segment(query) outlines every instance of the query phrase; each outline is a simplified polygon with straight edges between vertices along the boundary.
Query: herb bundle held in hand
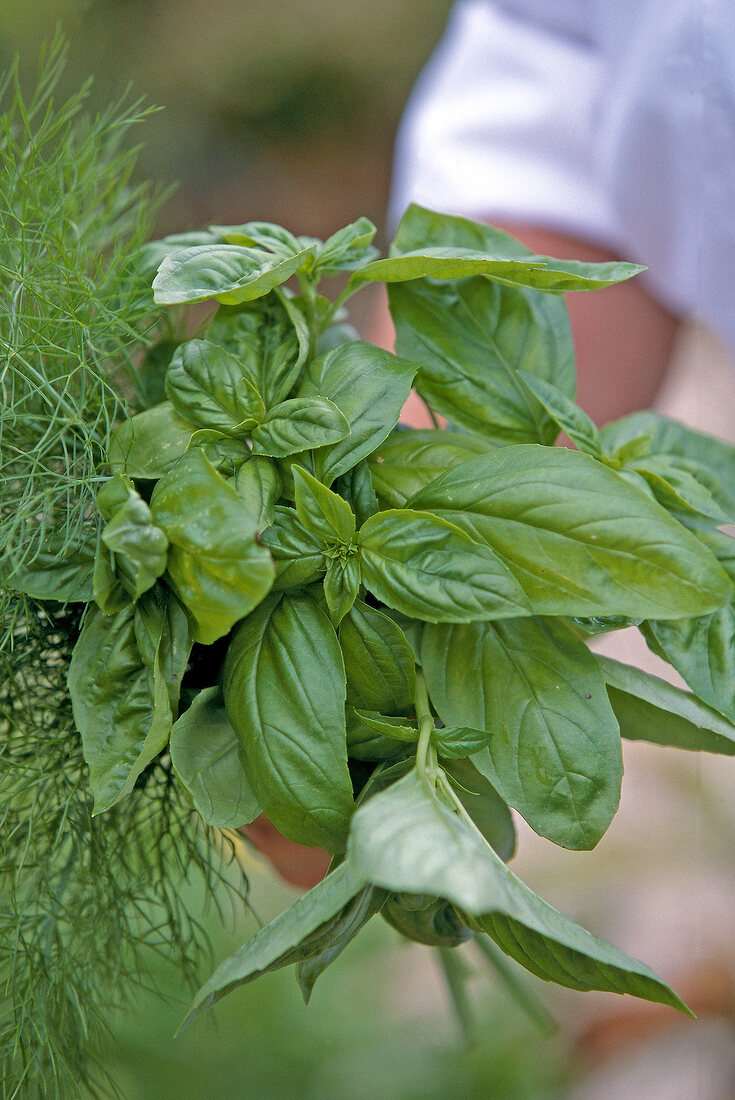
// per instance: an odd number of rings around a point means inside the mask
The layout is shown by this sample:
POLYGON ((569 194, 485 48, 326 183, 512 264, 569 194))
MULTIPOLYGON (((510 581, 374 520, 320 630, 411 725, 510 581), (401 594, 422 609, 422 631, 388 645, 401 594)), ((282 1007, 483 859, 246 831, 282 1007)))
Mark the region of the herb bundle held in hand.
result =
POLYGON ((577 989, 627 993, 687 1010, 675 993, 646 966, 590 934, 536 896, 506 867, 515 845, 511 806, 540 834, 569 849, 592 849, 617 811, 622 773, 621 736, 728 754, 735 753, 735 704, 725 676, 705 683, 699 671, 707 646, 733 615, 733 542, 717 528, 735 518, 735 497, 720 477, 735 464, 730 448, 652 414, 637 414, 599 430, 574 403, 574 362, 563 292, 594 290, 634 275, 639 268, 621 263, 592 265, 535 256, 498 229, 412 206, 402 220, 388 259, 375 258, 372 224, 361 218, 323 243, 259 221, 172 237, 148 246, 140 279, 152 278, 157 305, 217 304, 195 339, 185 339, 172 319, 133 376, 136 413, 118 418, 99 463, 96 509, 83 553, 55 553, 53 541, 5 568, 6 587, 22 600, 72 603, 81 614, 68 670, 68 688, 100 828, 162 767, 208 827, 238 829, 264 812, 286 838, 334 854, 327 877, 225 960, 195 998, 192 1014, 266 971, 292 963, 307 1000, 317 978, 368 920, 379 914, 408 937, 439 947, 453 984, 453 947, 471 939, 493 959, 498 948, 541 978, 577 989), (586 637, 634 623, 691 685, 695 695, 587 649, 586 637), (344 319, 343 304, 363 283, 386 281, 397 335, 396 356, 360 340, 344 319), (412 387, 452 430, 410 430, 397 423, 412 387), (349 272, 346 288, 334 301, 321 294, 321 278, 349 272), (578 449, 553 446, 562 429, 578 449))

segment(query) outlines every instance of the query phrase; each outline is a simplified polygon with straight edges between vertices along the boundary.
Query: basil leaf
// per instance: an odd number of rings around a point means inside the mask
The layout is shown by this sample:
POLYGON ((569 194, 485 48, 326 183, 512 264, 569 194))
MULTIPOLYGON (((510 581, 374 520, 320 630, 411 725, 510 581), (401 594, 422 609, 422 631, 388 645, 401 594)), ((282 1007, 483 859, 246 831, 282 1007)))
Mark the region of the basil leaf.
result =
POLYGON ((293 509, 276 506, 273 525, 263 532, 262 542, 271 552, 276 568, 276 578, 273 586, 274 592, 303 586, 319 579, 326 569, 327 564, 320 542, 303 527, 293 509))
POLYGON ((276 290, 254 303, 234 308, 221 306, 206 330, 207 339, 219 344, 233 354, 269 408, 286 398, 296 381, 309 352, 310 338, 308 323, 298 306, 280 290, 276 290))
POLYGON ((130 486, 125 501, 116 511, 101 533, 101 540, 114 557, 115 569, 121 583, 131 598, 135 600, 151 587, 166 569, 168 540, 162 529, 155 524, 149 507, 138 493, 130 486))
POLYGON ((198 429, 191 437, 187 450, 200 447, 207 459, 217 471, 226 477, 234 476, 237 472, 251 457, 251 451, 244 439, 238 439, 214 429, 198 429))
POLYGON ((442 896, 473 916, 470 924, 487 932, 507 954, 543 978, 571 988, 626 993, 688 1011, 682 1001, 649 968, 591 934, 541 900, 510 871, 489 845, 430 792, 415 771, 360 806, 354 816, 346 858, 356 874, 389 890, 442 896))
POLYGON ((505 863, 515 854, 516 842, 515 828, 510 810, 487 778, 468 759, 455 759, 449 762, 444 761, 442 766, 457 788, 456 792, 457 796, 472 820, 482 835, 505 863))
POLYGON ((410 940, 430 946, 445 948, 457 947, 469 939, 473 934, 463 921, 452 904, 442 899, 435 899, 430 905, 419 908, 404 903, 405 895, 389 895, 381 913, 386 922, 410 940))
POLYGON ((543 406, 558 428, 566 433, 578 449, 597 458, 601 457, 602 451, 598 429, 590 417, 562 390, 556 385, 541 377, 535 377, 523 369, 519 369, 518 373, 523 382, 543 406))
MULTIPOLYGON (((405 722, 405 719, 389 719, 375 712, 358 711, 348 706, 346 710, 347 744, 348 756, 353 759, 370 762, 378 762, 394 760, 405 755, 406 746, 392 736, 388 737, 382 732, 375 728, 376 722, 382 731, 386 723, 396 723, 405 722)), ((418 736, 418 730, 413 730, 416 740, 418 736)), ((402 727, 408 731, 409 727, 402 727)))
MULTIPOLYGON (((364 883, 347 863, 343 863, 328 875, 318 884, 270 922, 220 965, 196 995, 182 1027, 235 988, 252 980, 267 971, 297 960, 289 955, 303 941, 314 934, 324 924, 340 914, 349 901, 362 890, 364 883)), ((320 937, 314 936, 315 943, 320 945, 320 937)))
POLYGON ((177 348, 166 374, 166 395, 181 416, 197 425, 227 433, 238 433, 252 428, 261 421, 265 413, 263 401, 252 381, 245 375, 239 361, 225 349, 207 340, 189 340, 177 348))
POLYGON ((272 586, 275 570, 267 549, 257 544, 250 514, 234 490, 214 469, 200 451, 193 451, 157 483, 151 499, 151 509, 155 523, 164 530, 169 540, 168 577, 176 593, 192 615, 194 622, 193 640, 208 644, 227 633, 235 623, 260 603, 272 586))
POLYGON ((276 457, 284 457, 301 451, 315 448, 344 439, 350 432, 349 424, 338 407, 331 401, 322 397, 302 398, 285 400, 272 408, 264 419, 252 433, 253 452, 276 457))
MULTIPOLYGON (((735 515, 735 446, 702 433, 654 412, 637 412, 604 426, 601 432, 601 438, 606 452, 622 460, 623 448, 647 435, 649 444, 643 454, 670 456, 680 466, 690 460, 693 464, 693 474, 711 494, 716 502, 729 517, 735 515)), ((630 457, 642 457, 640 452, 630 457)))
POLYGON ((170 470, 186 451, 192 436, 196 428, 179 415, 170 402, 165 402, 121 422, 111 436, 108 451, 108 461, 113 473, 123 473, 132 478, 152 479, 161 477, 170 470))
POLYGON ((273 223, 258 221, 232 226, 211 225, 208 230, 224 243, 251 246, 269 250, 284 258, 293 257, 303 249, 298 239, 286 229, 273 223))
POLYGON ((399 626, 384 614, 357 599, 348 614, 342 619, 339 634, 347 680, 347 701, 353 706, 386 714, 404 714, 413 707, 416 680, 414 656, 399 626))
POLYGON ((330 922, 328 933, 325 937, 325 946, 319 953, 299 962, 296 968, 296 974, 305 1004, 309 1003, 316 980, 338 956, 374 915, 380 911, 386 900, 385 892, 368 884, 346 905, 336 921, 330 922))
POLYGON ((591 290, 625 280, 645 269, 639 265, 618 262, 600 263, 584 263, 534 255, 508 234, 481 223, 438 213, 412 203, 402 217, 391 251, 392 259, 374 261, 353 275, 350 282, 356 285, 365 280, 377 279, 388 282, 409 280, 427 276, 448 279, 482 274, 509 284, 521 285, 558 293, 573 290, 591 290))
POLYGON ((296 510, 302 525, 317 538, 324 541, 336 541, 347 544, 355 534, 356 528, 355 516, 348 503, 338 495, 327 488, 300 466, 296 465, 292 468, 294 482, 296 510))
POLYGON ((479 729, 465 726, 455 726, 449 725, 434 730, 430 738, 439 756, 445 760, 459 760, 473 755, 487 746, 492 734, 483 729, 479 729))
POLYGON ((415 721, 411 724, 409 719, 386 716, 378 713, 361 710, 354 710, 354 716, 363 726, 386 737, 402 742, 414 744, 418 741, 419 731, 415 721))
POLYGON ((324 581, 324 591, 331 621, 335 627, 339 626, 344 617, 350 610, 354 603, 360 588, 361 576, 361 571, 359 559, 354 556, 343 559, 337 558, 328 560, 327 569, 324 581))
POLYGON ((152 670, 158 665, 159 673, 166 684, 173 713, 177 712, 182 681, 187 668, 192 642, 188 618, 184 609, 172 592, 167 588, 159 584, 142 596, 135 606, 134 629, 139 652, 144 663, 152 670))
POLYGON ((619 805, 622 764, 619 729, 594 657, 569 627, 557 621, 527 618, 495 623, 478 623, 446 627, 427 626, 423 632, 422 661, 431 699, 443 722, 490 730, 488 746, 471 759, 504 799, 520 813, 536 832, 569 849, 591 849, 605 832, 619 805))
POLYGON ((410 506, 442 516, 494 550, 521 584, 535 613, 571 615, 619 615, 674 618, 705 612, 721 606, 730 595, 732 585, 712 555, 694 536, 649 498, 592 457, 571 450, 520 445, 505 448, 466 462, 442 475, 413 498, 410 506))
POLYGON ((236 828, 251 822, 262 812, 248 782, 239 741, 227 718, 219 687, 213 687, 200 692, 189 707, 173 725, 170 740, 170 752, 175 773, 191 798, 195 808, 207 825, 218 828, 236 828))
POLYGON ((129 606, 113 617, 107 617, 92 605, 88 610, 70 662, 68 680, 75 724, 81 736, 84 756, 89 769, 89 782, 94 798, 94 813, 98 814, 109 809, 129 793, 143 770, 167 744, 172 718, 166 683, 161 671, 157 653, 151 673, 143 661, 136 642, 133 607, 129 606))
POLYGON ((633 460, 625 469, 631 469, 644 478, 652 490, 656 499, 669 510, 682 515, 702 516, 719 524, 729 523, 735 517, 735 513, 725 513, 706 486, 707 477, 705 472, 705 484, 701 483, 695 474, 681 464, 680 460, 673 456, 661 455, 650 455, 644 458, 633 460))
POLYGON ((353 270, 378 255, 377 250, 370 245, 377 231, 375 226, 368 218, 363 217, 336 232, 317 248, 314 266, 324 274, 333 274, 346 270, 353 270))
POLYGON ((163 305, 187 304, 214 299, 226 305, 234 305, 259 298, 286 281, 313 257, 314 248, 307 248, 293 256, 283 259, 272 253, 258 249, 226 244, 205 244, 175 251, 164 258, 152 285, 156 304, 163 305))
POLYGON ((339 442, 315 451, 315 474, 322 483, 329 485, 339 476, 347 472, 370 454, 388 435, 395 426, 409 394, 417 366, 368 343, 354 342, 340 346, 309 365, 299 391, 301 397, 321 396, 335 403, 346 417, 350 430, 349 435, 339 442))
POLYGON ((621 735, 632 740, 642 740, 693 751, 702 751, 735 756, 735 724, 691 694, 657 677, 636 668, 598 654, 596 659, 606 682, 611 703, 621 728, 621 735))
POLYGON ((478 455, 494 451, 496 444, 476 436, 446 430, 427 429, 394 432, 370 457, 369 466, 376 492, 386 507, 404 508, 409 499, 449 468, 478 455))
POLYGON ((379 507, 377 497, 374 490, 370 468, 366 460, 363 460, 338 479, 335 485, 335 491, 349 503, 355 515, 358 526, 365 522, 369 517, 377 512, 379 507))
POLYGON ((265 456, 253 455, 237 472, 234 483, 236 492, 247 508, 253 524, 257 530, 263 531, 274 523, 276 504, 282 492, 282 480, 276 464, 265 456))
POLYGON ((361 549, 364 584, 378 599, 404 613, 429 622, 461 622, 486 617, 508 617, 528 612, 526 596, 508 569, 491 549, 474 541, 454 524, 430 513, 406 509, 381 512, 367 521, 356 536, 361 549))
POLYGON ((572 396, 575 386, 574 356, 567 310, 563 299, 475 278, 453 287, 417 281, 389 287, 389 303, 396 330, 396 353, 421 364, 415 386, 436 410, 460 427, 490 438, 496 443, 553 442, 559 431, 536 397, 530 394, 518 376, 519 367, 557 385, 572 396))
POLYGON ((284 835, 299 843, 326 847, 331 851, 343 850, 353 804, 346 749, 344 668, 337 638, 330 622, 309 596, 272 596, 240 625, 229 647, 223 677, 225 703, 228 716, 242 742, 248 762, 248 776, 263 810, 284 835))
POLYGON ((60 546, 56 535, 51 535, 31 561, 13 567, 11 561, 3 561, 0 565, 0 584, 39 600, 53 600, 61 602, 90 602, 93 597, 93 577, 94 551, 89 544, 64 549, 60 546))

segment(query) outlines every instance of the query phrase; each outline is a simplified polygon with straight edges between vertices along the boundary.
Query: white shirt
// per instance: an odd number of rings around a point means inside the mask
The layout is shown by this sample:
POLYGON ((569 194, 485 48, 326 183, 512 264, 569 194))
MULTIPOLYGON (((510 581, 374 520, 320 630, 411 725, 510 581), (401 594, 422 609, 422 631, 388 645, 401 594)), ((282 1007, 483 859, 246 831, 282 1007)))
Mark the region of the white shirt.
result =
POLYGON ((416 85, 399 132, 391 214, 395 221, 410 201, 449 212, 490 219, 522 221, 559 229, 610 247, 624 258, 646 264, 648 288, 677 313, 700 315, 735 345, 735 0, 459 0, 444 37, 416 85))

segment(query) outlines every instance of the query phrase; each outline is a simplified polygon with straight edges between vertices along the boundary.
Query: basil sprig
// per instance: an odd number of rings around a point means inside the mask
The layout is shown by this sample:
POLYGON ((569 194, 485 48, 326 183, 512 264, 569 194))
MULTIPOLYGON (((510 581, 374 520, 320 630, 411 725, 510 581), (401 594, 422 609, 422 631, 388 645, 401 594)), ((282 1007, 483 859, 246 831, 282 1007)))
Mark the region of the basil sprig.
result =
POLYGON ((294 962, 307 999, 319 974, 377 912, 407 936, 445 948, 487 937, 538 977, 577 989, 628 993, 688 1011, 673 991, 645 966, 591 935, 533 894, 505 865, 516 847, 511 806, 541 835, 571 850, 594 847, 617 811, 622 773, 621 736, 730 755, 735 752, 735 543, 717 528, 735 515, 735 498, 721 471, 735 469, 735 450, 649 412, 598 429, 575 403, 574 358, 562 292, 592 290, 636 275, 635 265, 571 263, 533 255, 497 229, 412 206, 402 220, 388 259, 376 259, 372 225, 363 218, 321 243, 257 221, 151 245, 156 302, 169 306, 213 300, 219 306, 197 339, 162 342, 160 376, 144 390, 166 398, 119 423, 109 443, 109 478, 100 491, 97 550, 56 561, 52 544, 8 581, 35 598, 89 601, 69 672, 69 688, 98 813, 126 797, 154 758, 165 752, 195 811, 213 827, 237 827, 263 810, 291 841, 328 848, 334 856, 329 875, 222 964, 195 999, 193 1013, 268 970, 294 962), (595 654, 584 643, 589 634, 637 623, 648 641, 687 681, 690 693, 595 654), (342 306, 361 286, 377 279, 389 283, 397 356, 356 338, 343 321, 342 306), (397 424, 411 387, 452 429, 405 430, 397 424), (350 271, 347 286, 334 302, 317 291, 320 277, 350 271), (563 429, 577 449, 552 446, 563 429))

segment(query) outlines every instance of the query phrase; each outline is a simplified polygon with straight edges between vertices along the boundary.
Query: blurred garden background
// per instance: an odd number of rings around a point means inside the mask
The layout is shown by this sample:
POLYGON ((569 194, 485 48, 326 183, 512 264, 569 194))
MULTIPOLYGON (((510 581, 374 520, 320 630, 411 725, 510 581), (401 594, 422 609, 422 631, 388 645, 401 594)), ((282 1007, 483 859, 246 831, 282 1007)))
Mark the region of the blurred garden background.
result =
MULTIPOLYGON (((586 926, 652 965, 701 1015, 696 1024, 653 1006, 551 990, 529 978, 526 985, 547 1003, 560 1025, 553 1036, 543 1035, 487 968, 469 989, 479 1017, 475 1048, 467 1052, 429 950, 405 943, 377 919, 321 981, 307 1010, 290 971, 271 975, 233 996, 177 1039, 172 1038, 190 996, 171 967, 157 964, 155 979, 168 1001, 145 997, 114 1021, 105 1064, 127 1100, 368 1100, 486 1100, 734 1100, 735 886, 732 876, 735 768, 728 759, 704 760, 639 744, 627 747, 623 807, 608 834, 593 853, 564 853, 521 829, 517 871, 543 896, 586 926)), ((22 71, 33 77, 40 45, 60 24, 71 42, 64 91, 94 77, 90 105, 104 107, 132 86, 131 96, 161 107, 140 130, 140 174, 178 187, 160 212, 158 233, 257 219, 282 223, 294 232, 324 237, 364 213, 379 225, 378 245, 386 244, 385 221, 394 133, 412 83, 441 33, 450 5, 448 0, 209 0, 2 0, 0 7, 0 71, 19 53, 22 71)), ((659 407, 718 435, 735 438, 733 376, 724 352, 708 334, 689 329, 659 407)), ((253 856, 250 865, 253 909, 262 920, 274 915, 294 896, 253 856)), ((226 930, 209 911, 215 959, 232 951, 257 926, 251 913, 234 913, 226 930)), ((182 884, 194 912, 203 907, 195 886, 182 884)), ((365 324, 370 310, 369 292, 355 321, 365 324)))

